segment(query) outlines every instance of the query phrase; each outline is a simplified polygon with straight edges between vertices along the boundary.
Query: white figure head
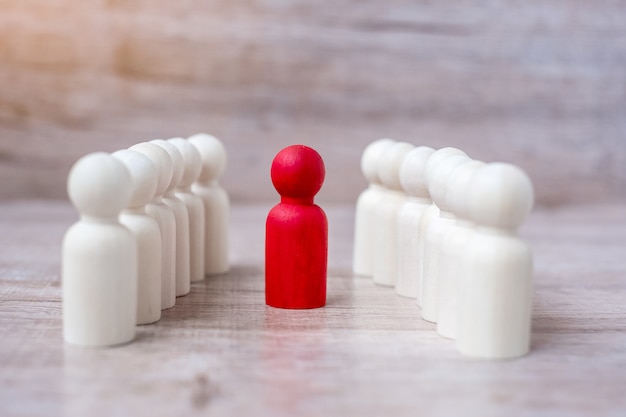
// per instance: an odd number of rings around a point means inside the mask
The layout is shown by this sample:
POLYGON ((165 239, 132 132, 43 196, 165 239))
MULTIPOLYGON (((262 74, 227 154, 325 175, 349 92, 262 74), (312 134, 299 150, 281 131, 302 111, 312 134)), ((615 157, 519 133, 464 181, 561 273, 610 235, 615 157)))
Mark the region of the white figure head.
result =
MULTIPOLYGON (((449 186, 449 181, 454 171, 462 165, 467 163, 472 160, 464 154, 452 154, 440 159, 434 163, 429 158, 426 169, 426 178, 429 192, 434 203, 443 211, 450 212, 451 210, 447 203, 446 196, 449 186)), ((435 157, 436 151, 433 155, 435 157)))
POLYGON ((131 195, 131 178, 130 174, 122 162, 106 153, 100 152, 86 155, 76 162, 69 173, 67 187, 69 197, 72 203, 83 216, 101 218, 117 218, 121 210, 127 205, 131 195))
POLYGON ((472 181, 478 170, 486 165, 483 161, 473 160, 458 167, 452 174, 448 182, 448 186, 446 196, 446 205, 454 214, 458 218, 469 220, 469 209, 468 198, 469 192, 472 186, 472 181))
POLYGON ((213 136, 203 133, 199 133, 188 138, 189 142, 194 145, 200 154, 202 162, 202 169, 198 181, 205 183, 217 180, 223 173, 226 167, 227 159, 226 151, 220 140, 213 136))
POLYGON ((167 152, 164 149, 153 143, 144 142, 135 145, 128 149, 136 151, 144 155, 150 159, 154 165, 157 171, 157 186, 156 195, 159 196, 163 195, 168 188, 171 182, 173 174, 173 163, 171 158, 167 152))
POLYGON ((181 180, 185 169, 182 156, 181 154, 175 146, 167 141, 162 139, 156 139, 149 142, 152 143, 163 148, 167 152, 171 159, 173 163, 173 172, 171 181, 166 191, 166 192, 174 190, 177 187, 181 180))
POLYGON ((440 149, 439 149, 432 153, 427 162, 427 166, 426 170, 428 170, 433 166, 437 164, 442 160, 450 156, 460 155, 463 156, 468 156, 465 152, 457 148, 451 147, 445 147, 440 149))
POLYGON ((156 193, 158 177, 155 166, 149 158, 139 152, 133 150, 125 149, 113 153, 112 156, 120 160, 125 166, 131 175, 132 187, 131 197, 127 207, 134 208, 142 207, 149 203, 156 193))
POLYGON ((183 175, 179 183, 179 187, 188 188, 191 184, 197 180, 202 169, 202 163, 200 154, 196 148, 188 141, 182 138, 172 138, 167 141, 174 145, 180 153, 183 159, 184 169, 183 175))
POLYGON ((378 166, 378 177, 380 178, 382 185, 393 190, 402 191, 402 186, 400 182, 400 167, 404 159, 409 152, 415 148, 415 146, 406 142, 395 142, 384 150, 380 158, 378 166))
POLYGON ((406 156, 403 161, 400 168, 400 181, 403 188, 407 195, 424 198, 431 198, 426 184, 425 172, 427 160, 435 151, 434 149, 426 146, 419 146, 410 151, 406 156))
POLYGON ((371 184, 380 184, 380 179, 378 176, 378 165, 381 156, 385 149, 392 145, 395 141, 387 138, 383 138, 372 142, 366 147, 362 154, 361 161, 361 170, 366 180, 371 184))
POLYGON ((526 173, 516 166, 505 163, 490 163, 479 170, 473 178, 468 198, 469 210, 471 219, 479 225, 496 228, 514 230, 518 228, 531 211, 534 201, 533 185, 526 173))

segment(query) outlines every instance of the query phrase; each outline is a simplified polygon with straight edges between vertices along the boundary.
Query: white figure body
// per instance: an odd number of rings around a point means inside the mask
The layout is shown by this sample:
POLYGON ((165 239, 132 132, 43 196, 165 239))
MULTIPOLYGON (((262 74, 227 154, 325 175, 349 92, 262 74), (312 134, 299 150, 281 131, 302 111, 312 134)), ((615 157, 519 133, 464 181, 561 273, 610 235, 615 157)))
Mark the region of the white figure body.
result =
POLYGON ((398 280, 395 288, 397 295, 413 298, 417 297, 418 272, 421 265, 418 262, 418 247, 419 225, 423 212, 433 204, 426 186, 425 175, 426 161, 435 150, 425 146, 421 146, 414 149, 407 154, 400 168, 400 182, 408 198, 399 210, 397 226, 399 242, 398 259, 398 280))
POLYGON ((138 254, 137 261, 138 266, 137 315, 137 324, 149 324, 159 320, 161 316, 161 244, 161 236, 158 224, 153 218, 147 215, 145 207, 152 199, 156 191, 157 183, 157 173, 154 165, 149 158, 139 152, 128 150, 114 152, 113 156, 121 161, 128 170, 131 176, 132 191, 130 201, 120 215, 120 222, 132 232, 137 241, 138 254))
POLYGON ((373 266, 373 279, 376 284, 388 286, 395 286, 398 273, 398 231, 397 226, 399 210, 407 199, 400 182, 400 167, 405 157, 415 146, 405 142, 396 142, 383 151, 378 166, 378 174, 382 184, 385 188, 385 193, 376 206, 374 227, 373 266))
POLYGON ((203 199, 205 214, 205 274, 210 275, 225 273, 229 271, 228 246, 229 210, 230 205, 228 196, 218 182, 219 178, 225 170, 227 158, 226 152, 221 142, 215 137, 205 134, 196 134, 187 139, 194 145, 200 154, 202 162, 202 168, 199 178, 192 186, 192 192, 203 199))
POLYGON ((205 236, 205 229, 204 206, 202 199, 191 192, 191 186, 197 179, 202 168, 202 164, 199 152, 193 145, 183 138, 174 138, 167 141, 177 147, 182 156, 185 170, 176 190, 176 196, 186 205, 189 218, 190 250, 190 272, 191 282, 203 281, 205 274, 204 256, 205 236))
POLYGON ((176 227, 174 215, 169 207, 162 200, 163 193, 170 184, 173 172, 173 163, 168 153, 160 147, 151 143, 140 143, 129 148, 148 157, 154 165, 157 171, 157 188, 152 200, 146 207, 146 213, 157 222, 161 235, 162 253, 160 258, 161 266, 161 310, 175 306, 176 288, 176 249, 175 245, 176 227))
POLYGON ((470 217, 476 224, 476 231, 466 249, 463 264, 466 270, 460 280, 458 290, 458 315, 457 348, 464 355, 485 358, 509 358, 521 356, 528 352, 530 344, 532 302, 532 257, 530 247, 517 236, 516 230, 527 216, 533 205, 533 190, 531 182, 525 173, 513 165, 494 162, 484 167, 474 176, 468 198, 470 217))
POLYGON ((395 142, 390 139, 379 139, 369 144, 365 149, 362 155, 361 164, 361 168, 364 176, 370 186, 360 194, 357 200, 355 218, 354 252, 353 257, 353 273, 357 275, 367 276, 371 277, 373 274, 373 264, 372 260, 373 254, 373 225, 375 222, 374 216, 375 210, 381 198, 385 194, 378 175, 378 162, 383 151, 389 146, 395 142))
POLYGON ((162 139, 149 141, 163 148, 169 155, 173 162, 173 173, 171 181, 163 196, 163 201, 172 211, 174 215, 176 224, 175 238, 176 252, 175 258, 176 278, 175 293, 177 297, 187 295, 190 291, 191 276, 190 273, 190 247, 189 216, 188 211, 186 206, 175 194, 176 189, 183 175, 185 168, 182 155, 174 145, 162 139))
POLYGON ((486 164, 480 161, 470 161, 454 171, 448 183, 446 198, 448 208, 453 212, 456 219, 455 223, 441 241, 439 249, 439 272, 437 330, 440 335, 452 339, 456 339, 457 303, 457 289, 459 277, 465 274, 465 269, 461 263, 469 241, 474 234, 474 224, 468 220, 469 211, 467 202, 468 192, 471 186, 471 180, 478 170, 486 164))
POLYGON ((105 153, 93 153, 78 160, 68 176, 68 192, 70 199, 81 215, 81 219, 66 232, 63 242, 62 256, 63 312, 64 339, 68 343, 85 346, 110 346, 132 341, 135 336, 137 305, 137 248, 136 241, 131 232, 118 222, 119 213, 129 200, 131 192, 130 174, 120 161, 105 153))
POLYGON ((433 220, 439 218, 440 212, 439 208, 433 203, 423 211, 419 221, 417 236, 417 258, 415 262, 418 266, 417 273, 417 288, 416 297, 417 305, 421 307, 423 303, 424 282, 423 278, 424 274, 424 267, 425 237, 433 220))
POLYGON ((466 155, 452 155, 434 164, 430 158, 427 164, 426 173, 428 187, 432 200, 440 209, 439 216, 432 220, 426 232, 424 243, 424 249, 422 291, 422 316, 426 321, 437 322, 438 306, 439 256, 440 243, 450 228, 454 226, 455 218, 447 205, 446 196, 449 180, 455 169, 471 160, 466 155))
MULTIPOLYGON (((426 209, 422 214, 418 228, 417 259, 418 268, 417 285, 417 298, 416 296, 417 305, 423 307, 424 279, 425 248, 426 236, 432 222, 440 217, 440 211, 434 201, 431 206, 426 209)), ((447 157, 456 155, 467 156, 464 152, 456 148, 448 147, 442 148, 431 154, 426 163, 433 166, 447 157)), ((428 188, 428 177, 426 185, 428 188)))

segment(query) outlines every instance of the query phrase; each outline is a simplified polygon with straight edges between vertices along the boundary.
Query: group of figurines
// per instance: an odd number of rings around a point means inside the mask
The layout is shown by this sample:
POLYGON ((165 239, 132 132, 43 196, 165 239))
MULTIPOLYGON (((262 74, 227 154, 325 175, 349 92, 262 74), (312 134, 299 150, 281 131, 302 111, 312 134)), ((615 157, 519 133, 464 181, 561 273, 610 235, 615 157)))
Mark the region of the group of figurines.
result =
MULTIPOLYGON (((382 138, 365 147, 360 166, 370 186, 359 196, 356 207, 353 269, 354 275, 372 277, 375 283, 394 287, 398 295, 415 298, 423 319, 437 324, 438 334, 456 340, 457 349, 464 355, 487 358, 511 358, 527 354, 530 344, 532 297, 532 257, 530 248, 517 234, 517 229, 532 210, 534 195, 531 181, 521 169, 508 163, 486 163, 469 158, 462 150, 448 147, 437 150, 382 138)), ((222 143, 212 135, 198 134, 190 137, 144 142, 113 153, 92 153, 78 160, 68 176, 68 195, 80 214, 80 220, 69 229, 64 237, 62 267, 64 338, 68 343, 86 346, 109 346, 129 342, 135 337, 136 325, 158 322, 162 310, 175 306, 176 298, 190 293, 191 282, 228 271, 228 235, 229 199, 217 181, 225 169, 226 153, 222 143)), ((313 202, 324 181, 325 169, 321 155, 305 145, 292 145, 278 152, 271 166, 271 179, 282 200, 268 214, 266 225, 265 258, 266 304, 287 309, 319 308, 326 304, 328 228, 325 212, 313 202)))
POLYGON ((436 324, 437 332, 444 337, 456 340, 456 347, 463 355, 486 358, 512 358, 527 354, 530 346, 532 302, 532 256, 530 248, 517 234, 517 230, 532 209, 534 198, 533 186, 527 175, 516 166, 505 163, 486 163, 472 159, 459 149, 449 147, 438 149, 385 139, 372 142, 364 151, 361 160, 362 171, 370 186, 358 196, 354 243, 353 273, 373 278, 374 283, 394 287, 398 295, 415 298, 423 319, 436 324))
POLYGON ((197 134, 187 138, 159 139, 138 144, 111 154, 100 152, 86 155, 75 163, 68 176, 68 193, 71 201, 80 214, 80 220, 65 233, 62 252, 63 310, 64 340, 69 343, 84 346, 110 346, 130 342, 135 338, 136 324, 154 323, 160 319, 162 310, 174 307, 177 298, 190 292, 191 282, 201 281, 207 276, 228 272, 228 232, 229 198, 217 182, 226 166, 226 150, 217 138, 206 134, 197 134))

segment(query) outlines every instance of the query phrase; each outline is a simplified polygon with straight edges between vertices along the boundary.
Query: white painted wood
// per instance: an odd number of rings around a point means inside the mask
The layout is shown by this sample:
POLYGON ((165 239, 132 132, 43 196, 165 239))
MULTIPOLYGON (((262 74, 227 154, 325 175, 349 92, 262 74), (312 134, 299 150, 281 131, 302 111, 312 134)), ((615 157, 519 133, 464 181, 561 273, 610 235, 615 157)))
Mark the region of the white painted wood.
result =
POLYGON ((81 219, 68 229, 63 240, 62 256, 63 312, 63 331, 65 342, 85 346, 108 346, 131 342, 135 336, 137 309, 137 243, 131 232, 119 223, 119 214, 131 197, 131 178, 129 172, 120 161, 105 153, 92 153, 78 160, 71 170, 68 179, 68 192, 70 199, 81 215, 81 219))
POLYGON ((175 263, 176 273, 176 297, 183 296, 190 292, 190 284, 191 280, 190 269, 190 249, 189 216, 186 205, 175 195, 176 190, 185 170, 184 162, 181 154, 174 145, 162 139, 156 139, 149 142, 162 147, 169 155, 173 163, 173 173, 171 181, 163 196, 163 202, 171 209, 175 219, 176 225, 175 239, 176 251, 175 263))
MULTIPOLYGON (((439 219, 440 211, 436 204, 433 202, 430 207, 424 210, 420 219, 418 230, 417 251, 417 259, 416 263, 419 265, 417 279, 417 294, 416 301, 418 306, 423 307, 424 279, 424 267, 425 249, 426 237, 429 228, 434 219, 439 219)), ((427 161, 432 167, 449 156, 460 155, 467 155, 462 150, 451 147, 444 147, 431 154, 427 161)), ((428 189, 428 177, 426 177, 426 186, 428 189)))
POLYGON ((356 203, 353 260, 352 270, 355 275, 359 275, 373 277, 373 259, 374 233, 373 226, 376 222, 375 215, 377 207, 381 199, 385 194, 378 173, 378 165, 381 156, 385 149, 394 143, 393 139, 383 138, 370 143, 363 152, 361 159, 361 169, 363 174, 369 185, 359 196, 356 203))
POLYGON ((168 153, 162 148, 152 143, 145 142, 134 145, 130 149, 141 153, 149 158, 157 170, 157 188, 152 200, 146 207, 146 213, 154 219, 158 224, 161 236, 162 251, 160 259, 161 265, 161 310, 170 308, 175 305, 176 291, 176 248, 175 244, 176 236, 176 222, 173 212, 163 201, 163 194, 171 182, 173 171, 173 163, 168 153))
POLYGON ((415 146, 406 142, 395 142, 383 151, 377 168, 381 184, 385 187, 384 194, 379 201, 375 212, 373 258, 373 279, 376 284, 387 286, 395 286, 398 273, 398 231, 397 226, 399 210, 406 200, 406 195, 402 189, 400 181, 400 167, 405 157, 415 146))
POLYGON ((202 169, 197 181, 192 186, 192 191, 203 199, 205 214, 205 274, 212 275, 226 273, 230 269, 228 249, 229 235, 228 229, 229 225, 230 203, 228 195, 218 182, 226 167, 227 159, 226 151, 220 140, 213 136, 206 134, 197 134, 188 138, 191 144, 195 146, 200 154, 202 162, 202 169))
POLYGON ((463 165, 454 171, 448 183, 446 198, 448 208, 454 215, 456 219, 454 224, 441 240, 439 251, 439 271, 437 332, 444 337, 455 339, 457 331, 457 292, 458 280, 467 272, 461 262, 474 231, 474 223, 469 220, 469 213, 467 201, 472 179, 479 169, 485 166, 484 162, 474 160, 463 165))
POLYGON ((422 290, 422 316, 426 321, 437 322, 438 306, 439 254, 441 240, 454 224, 455 220, 453 215, 448 206, 445 198, 448 187, 448 181, 456 168, 470 161, 466 155, 449 155, 439 161, 431 157, 427 163, 426 174, 429 192, 433 201, 439 208, 439 216, 434 218, 429 225, 424 238, 424 248, 422 290))
POLYGON ((430 226, 434 219, 439 218, 440 209, 433 203, 423 211, 418 225, 417 242, 417 257, 416 264, 418 265, 417 274, 417 284, 416 303, 420 308, 423 304, 424 282, 423 275, 424 277, 424 258, 426 235, 430 226))
POLYGON ((419 270, 421 266, 418 259, 418 244, 420 220, 424 211, 433 204, 426 185, 425 170, 427 160, 435 150, 425 146, 419 146, 408 153, 403 162, 400 169, 400 181, 404 191, 408 197, 400 209, 398 216, 398 279, 395 289, 398 295, 417 299, 419 270))
POLYGON ((146 324, 153 323, 159 320, 161 316, 161 260, 162 246, 160 230, 156 221, 146 213, 146 206, 152 199, 156 191, 158 174, 154 165, 148 157, 136 151, 128 150, 120 150, 111 155, 122 162, 130 173, 132 189, 130 201, 120 215, 120 223, 129 229, 133 234, 137 242, 137 324, 146 324))
POLYGON ((492 163, 481 169, 473 179, 468 198, 470 217, 477 225, 475 234, 467 246, 463 262, 466 272, 460 281, 458 296, 458 336, 456 346, 461 353, 468 356, 486 358, 508 358, 521 356, 529 352, 530 342, 532 303, 532 256, 530 246, 517 236, 516 231, 532 209, 534 196, 532 184, 527 175, 513 164, 492 163))
POLYGON ((185 169, 182 177, 176 189, 176 196, 186 205, 188 213, 189 219, 190 251, 190 276, 191 282, 203 281, 205 275, 204 255, 205 241, 205 228, 204 205, 202 199, 191 191, 191 186, 197 179, 202 168, 202 164, 199 152, 193 145, 183 138, 172 138, 167 141, 177 147, 182 156, 185 169))

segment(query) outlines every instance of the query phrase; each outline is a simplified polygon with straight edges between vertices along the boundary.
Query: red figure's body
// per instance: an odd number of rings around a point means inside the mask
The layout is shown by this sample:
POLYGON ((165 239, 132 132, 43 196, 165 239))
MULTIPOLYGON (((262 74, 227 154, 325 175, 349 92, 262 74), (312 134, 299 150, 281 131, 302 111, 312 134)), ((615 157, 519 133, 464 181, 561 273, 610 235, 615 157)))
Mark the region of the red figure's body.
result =
POLYGON ((272 182, 281 196, 281 201, 268 214, 266 225, 266 257, 265 261, 266 297, 267 305, 280 308, 297 309, 317 308, 326 305, 326 288, 328 233, 327 219, 323 210, 313 203, 314 196, 322 186, 325 173, 324 163, 317 151, 302 145, 295 145, 283 149, 274 159, 271 170, 272 182))

